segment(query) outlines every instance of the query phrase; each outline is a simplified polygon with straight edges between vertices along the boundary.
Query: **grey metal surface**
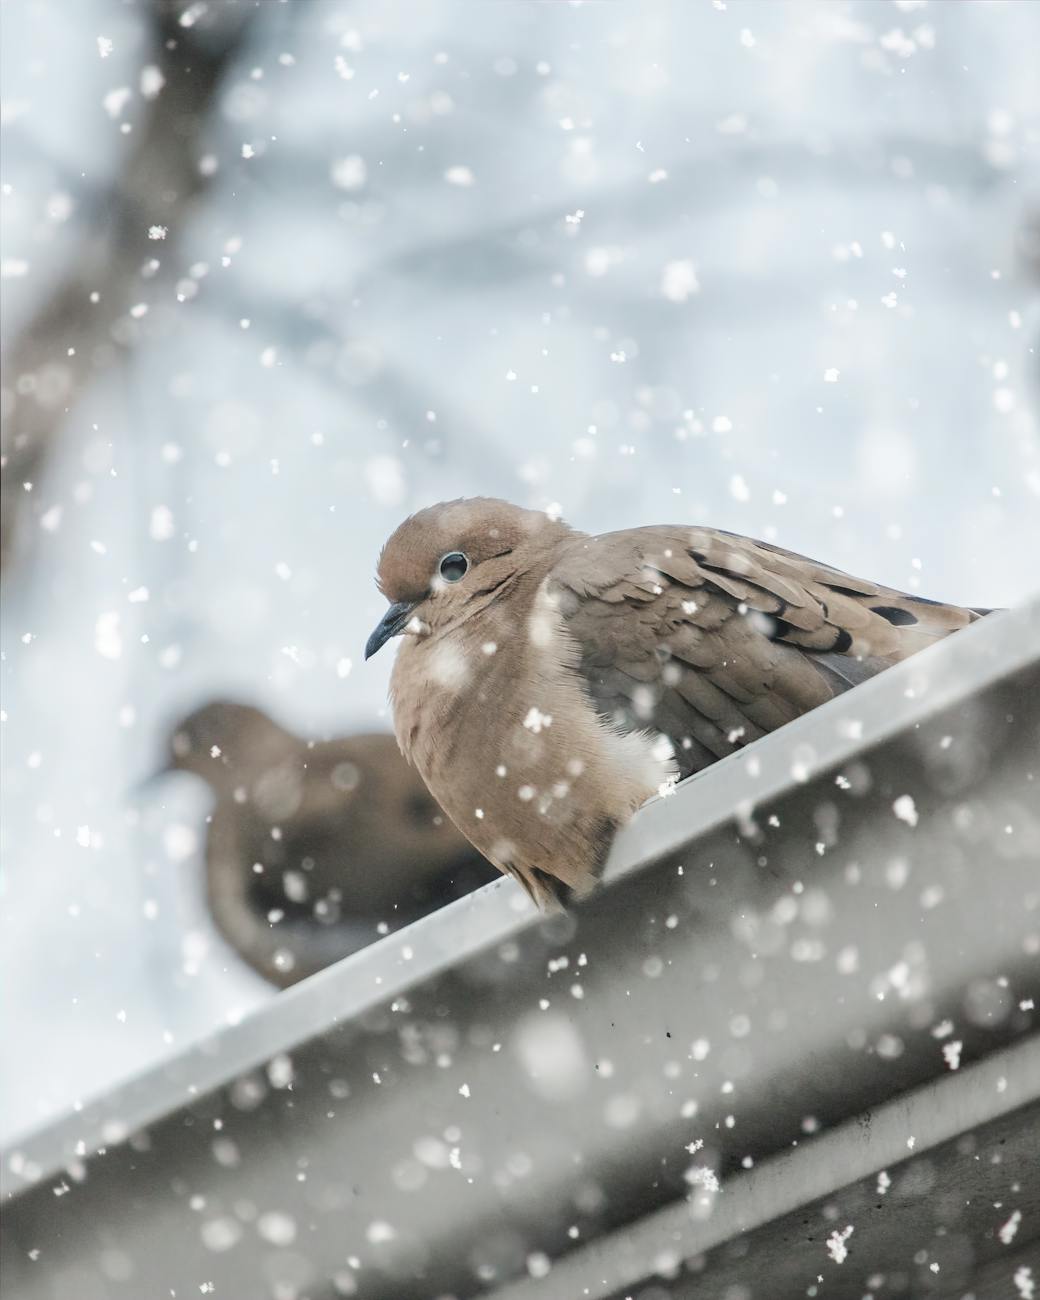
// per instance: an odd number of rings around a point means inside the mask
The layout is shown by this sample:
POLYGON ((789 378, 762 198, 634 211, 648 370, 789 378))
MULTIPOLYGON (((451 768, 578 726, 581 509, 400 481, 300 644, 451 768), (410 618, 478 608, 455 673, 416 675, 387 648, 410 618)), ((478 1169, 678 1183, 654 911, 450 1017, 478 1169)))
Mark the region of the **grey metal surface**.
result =
POLYGON ((971 1280, 984 1256, 991 1256, 1010 1296, 1015 1270, 1040 1250, 1040 1098, 1040 1036, 1028 1040, 924 1086, 793 1147, 729 1181, 719 1195, 671 1205, 630 1228, 565 1257, 542 1281, 530 1279, 495 1290, 492 1300, 599 1300, 655 1278, 658 1298, 725 1296, 734 1283, 768 1275, 773 1295, 802 1295, 824 1273, 827 1296, 861 1297, 872 1274, 886 1275, 896 1259, 900 1282, 887 1278, 871 1290, 943 1295, 971 1280), (827 1240, 852 1228, 842 1242, 846 1255, 827 1240))
POLYGON ((1040 1106, 1040 1037, 1034 1037, 921 1087, 770 1158, 759 1167, 736 1175, 717 1196, 679 1202, 626 1229, 567 1256, 541 1280, 529 1279, 497 1289, 490 1300, 605 1300, 654 1278, 657 1299, 725 1297, 734 1285, 768 1273, 771 1295, 803 1295, 823 1274, 827 1297, 860 1297, 865 1291, 944 1295, 971 1282, 985 1268, 1012 1295, 1015 1270, 1040 1255, 1040 1106), (886 1279, 871 1288, 868 1279, 879 1274, 886 1279), (897 1260, 897 1278, 886 1277, 897 1260))
MULTIPOLYGON (((4 1283, 29 1300, 199 1294, 322 1300, 340 1294, 394 1298, 480 1294, 684 1199, 691 1165, 714 1170, 727 1188, 746 1157, 759 1166, 813 1129, 824 1131, 949 1071, 944 1049, 956 1042, 964 1066, 1026 1034, 1035 1023, 1040 945, 1040 601, 980 623, 716 767, 643 810, 614 847, 608 888, 570 916, 540 920, 509 881, 489 887, 282 994, 265 1011, 15 1146, 5 1161, 4 1283)), ((551 1269, 533 1294, 553 1296, 551 1269)), ((1035 1070, 1022 1086, 1036 1099, 1040 1080, 1035 1070)), ((851 1157, 837 1174, 858 1178, 851 1157)))

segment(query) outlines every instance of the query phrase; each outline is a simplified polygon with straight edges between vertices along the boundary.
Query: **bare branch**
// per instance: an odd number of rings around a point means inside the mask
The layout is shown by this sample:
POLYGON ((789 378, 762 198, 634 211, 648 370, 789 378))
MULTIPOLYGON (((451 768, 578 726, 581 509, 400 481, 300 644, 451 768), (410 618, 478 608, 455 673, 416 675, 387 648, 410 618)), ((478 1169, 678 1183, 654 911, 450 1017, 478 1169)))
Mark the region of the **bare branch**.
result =
MULTIPOLYGON (((44 509, 25 487, 39 479, 57 432, 96 376, 111 368, 130 350, 137 335, 129 310, 140 293, 140 270, 157 250, 148 233, 153 226, 179 231, 189 207, 207 183, 199 167, 199 140, 225 69, 240 46, 254 9, 231 3, 213 7, 187 26, 183 22, 187 4, 155 0, 148 7, 152 57, 160 90, 146 102, 142 117, 130 136, 126 163, 84 242, 62 278, 19 333, 4 359, 4 380, 0 401, 4 429, 0 487, 0 564, 4 569, 18 546, 28 542, 28 522, 44 509)), ((162 245, 166 260, 172 260, 171 242, 162 245)))

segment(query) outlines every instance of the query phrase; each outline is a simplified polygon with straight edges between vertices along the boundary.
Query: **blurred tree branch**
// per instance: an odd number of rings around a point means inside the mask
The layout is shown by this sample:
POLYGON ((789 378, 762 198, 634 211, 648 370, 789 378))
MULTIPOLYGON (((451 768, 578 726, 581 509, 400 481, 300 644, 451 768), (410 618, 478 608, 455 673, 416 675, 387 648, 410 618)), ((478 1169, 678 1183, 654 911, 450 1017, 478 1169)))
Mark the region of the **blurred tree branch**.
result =
POLYGON ((229 0, 207 6, 189 5, 186 0, 146 0, 146 18, 156 94, 146 99, 140 119, 134 125, 126 161, 64 274, 11 343, 4 358, 0 411, 3 417, 3 453, 0 462, 0 565, 5 571, 18 550, 31 544, 30 523, 44 510, 31 493, 43 471, 59 430, 96 376, 113 367, 132 347, 136 336, 129 310, 141 296, 141 268, 161 250, 165 261, 172 261, 173 241, 151 242, 150 227, 164 227, 176 235, 186 221, 186 211, 208 182, 199 167, 200 140, 225 71, 242 44, 256 6, 229 0))

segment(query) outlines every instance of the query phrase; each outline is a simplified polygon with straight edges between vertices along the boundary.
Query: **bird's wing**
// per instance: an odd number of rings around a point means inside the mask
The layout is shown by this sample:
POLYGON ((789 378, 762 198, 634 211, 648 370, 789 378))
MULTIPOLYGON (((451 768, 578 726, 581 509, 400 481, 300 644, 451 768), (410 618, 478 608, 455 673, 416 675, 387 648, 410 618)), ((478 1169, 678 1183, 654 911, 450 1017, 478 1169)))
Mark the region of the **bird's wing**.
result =
POLYGON ((682 776, 699 769, 977 618, 977 612, 909 596, 860 579, 766 543, 706 528, 649 527, 591 537, 579 535, 565 542, 548 579, 566 626, 580 647, 580 669, 596 709, 625 728, 659 729, 673 741, 682 776))

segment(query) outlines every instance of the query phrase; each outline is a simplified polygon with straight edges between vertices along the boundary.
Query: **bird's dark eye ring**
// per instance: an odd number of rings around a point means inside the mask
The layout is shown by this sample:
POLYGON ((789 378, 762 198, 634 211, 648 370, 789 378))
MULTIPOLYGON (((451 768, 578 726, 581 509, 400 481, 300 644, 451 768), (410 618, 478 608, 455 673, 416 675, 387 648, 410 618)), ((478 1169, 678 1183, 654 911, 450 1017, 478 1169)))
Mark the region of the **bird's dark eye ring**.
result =
POLYGON ((439 573, 444 582, 455 583, 461 580, 469 570, 469 561, 466 555, 460 552, 451 552, 442 557, 439 563, 439 573))

